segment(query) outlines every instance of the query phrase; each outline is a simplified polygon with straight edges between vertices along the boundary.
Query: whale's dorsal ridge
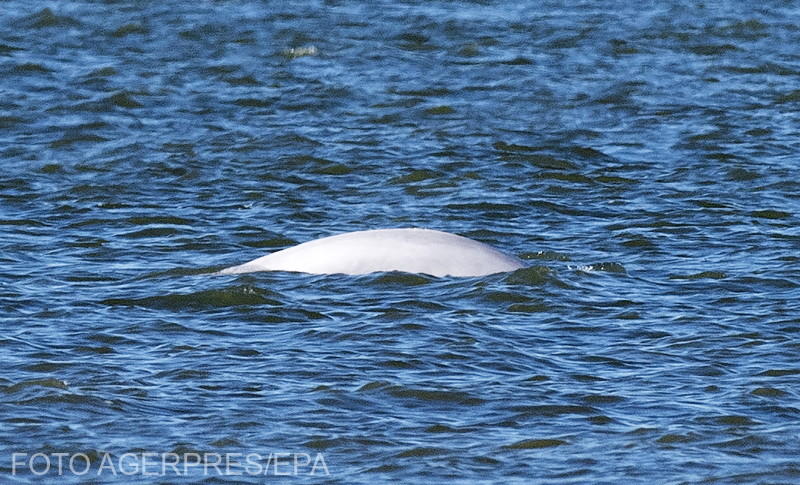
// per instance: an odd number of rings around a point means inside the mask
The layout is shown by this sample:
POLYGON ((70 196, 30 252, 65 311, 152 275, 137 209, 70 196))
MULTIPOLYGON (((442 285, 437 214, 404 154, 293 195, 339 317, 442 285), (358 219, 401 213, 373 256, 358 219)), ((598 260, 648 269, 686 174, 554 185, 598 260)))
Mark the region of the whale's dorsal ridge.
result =
POLYGON ((435 276, 479 276, 510 271, 525 267, 519 259, 505 254, 483 243, 464 237, 442 231, 420 228, 400 228, 396 229, 378 229, 345 233, 309 241, 256 259, 244 264, 223 269, 219 274, 231 274, 261 271, 288 271, 318 274, 334 274, 338 273, 355 275, 386 271, 396 271, 429 274, 435 276))

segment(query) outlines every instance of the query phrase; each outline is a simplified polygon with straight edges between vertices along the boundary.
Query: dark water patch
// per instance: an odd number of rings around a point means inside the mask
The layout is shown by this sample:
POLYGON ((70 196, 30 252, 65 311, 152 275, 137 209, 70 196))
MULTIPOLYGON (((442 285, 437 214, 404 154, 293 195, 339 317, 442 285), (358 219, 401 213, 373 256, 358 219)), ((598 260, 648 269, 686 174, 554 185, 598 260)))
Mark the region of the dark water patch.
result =
POLYGON ((42 379, 32 379, 12 384, 13 385, 5 386, 2 390, 3 392, 9 394, 13 394, 30 387, 38 387, 59 389, 64 390, 68 389, 68 385, 65 381, 53 378, 44 378, 42 379))
POLYGON ((509 409, 523 416, 538 416, 553 417, 565 415, 587 415, 596 414, 596 410, 590 406, 574 405, 569 405, 550 404, 546 405, 519 405, 511 406, 509 409))
POLYGON ((374 467, 365 470, 366 473, 401 473, 404 469, 404 467, 399 465, 382 465, 374 467))
POLYGON ((121 335, 117 335, 105 333, 97 333, 99 334, 89 335, 86 339, 103 344, 110 345, 132 344, 136 342, 135 341, 127 337, 121 335))
MULTIPOLYGON (((104 226, 106 227, 115 225, 118 221, 111 219, 87 217, 77 221, 65 227, 72 229, 77 229, 95 226, 104 226)), ((72 190, 77 193, 85 194, 94 192, 97 188, 85 186, 75 187, 72 190)))
POLYGON ((254 76, 250 75, 244 75, 246 76, 234 77, 229 77, 224 79, 227 83, 233 86, 258 86, 262 84, 261 82, 257 80, 254 76))
POLYGON ((511 284, 530 286, 540 286, 551 283, 559 283, 558 279, 555 276, 550 268, 545 266, 532 266, 520 269, 511 273, 506 277, 506 281, 511 284))
POLYGON ((436 281, 434 277, 421 274, 415 274, 400 272, 389 272, 380 274, 376 276, 370 276, 364 277, 370 285, 381 288, 386 287, 406 287, 423 286, 428 285, 436 281))
POLYGON ((401 121, 404 116, 398 113, 393 114, 386 114, 381 116, 369 118, 368 122, 372 124, 379 125, 392 125, 397 123, 401 121))
POLYGON ((576 268, 583 272, 596 272, 611 273, 626 274, 626 269, 622 264, 615 262, 600 262, 576 268))
POLYGON ((20 219, 18 220, 0 220, 0 225, 5 226, 11 226, 34 227, 47 227, 51 225, 41 221, 24 219, 20 219))
POLYGON ((322 143, 314 139, 295 133, 290 133, 286 134, 281 134, 272 139, 271 141, 279 146, 295 148, 303 148, 310 149, 321 146, 322 143))
POLYGON ((752 17, 747 19, 741 19, 725 23, 721 25, 712 27, 712 32, 716 35, 724 37, 741 38, 749 40, 753 40, 768 37, 769 33, 769 25, 758 19, 752 17))
POLYGON ((21 117, 16 116, 12 116, 0 115, 0 128, 4 129, 13 127, 13 126, 21 124, 26 122, 26 119, 21 117))
POLYGON ((397 40, 399 41, 398 45, 401 49, 414 52, 417 51, 422 52, 433 51, 440 48, 435 44, 431 43, 427 37, 419 34, 409 33, 411 34, 402 34, 397 40))
POLYGON ((69 16, 63 15, 59 15, 49 8, 44 8, 33 14, 21 20, 21 25, 37 29, 48 28, 71 27, 79 26, 81 24, 77 20, 69 16))
POLYGON ((430 97, 441 97, 453 94, 450 89, 438 87, 406 90, 396 89, 390 89, 389 93, 405 96, 409 96, 425 98, 430 97))
POLYGON ((98 355, 113 354, 117 352, 112 347, 108 346, 79 346, 74 348, 75 351, 81 354, 100 354, 98 355))
POLYGON ((532 438, 523 440, 504 446, 505 449, 514 450, 528 450, 546 448, 561 446, 569 444, 565 440, 550 438, 532 438))
POLYGON ((132 306, 180 311, 186 309, 204 309, 221 308, 235 306, 280 306, 282 302, 268 297, 270 292, 256 287, 248 286, 235 286, 220 290, 205 290, 194 293, 178 294, 140 298, 113 298, 102 300, 101 304, 111 306, 132 306))
POLYGON ((441 106, 436 106, 424 109, 425 114, 434 116, 447 115, 451 115, 457 112, 453 107, 446 105, 439 105, 441 106))
POLYGON ((373 108, 413 108, 417 106, 426 102, 425 98, 417 97, 410 98, 403 98, 395 99, 389 102, 379 103, 372 105, 373 108))
POLYGON ((92 71, 87 74, 87 78, 101 78, 112 77, 119 74, 118 70, 111 66, 107 66, 92 70, 92 71))
POLYGON ((732 44, 700 44, 689 47, 689 51, 694 54, 705 56, 720 56, 730 52, 739 50, 739 48, 732 44))
POLYGON ((616 421, 608 416, 600 415, 598 416, 591 416, 586 420, 591 424, 599 426, 603 426, 611 424, 616 421))
POLYGON ((468 213, 481 212, 503 214, 513 213, 522 209, 518 206, 507 204, 503 204, 487 202, 479 202, 477 203, 471 203, 449 204, 445 206, 446 209, 454 211, 459 211, 468 213))
POLYGON ((13 45, 2 43, 0 43, 0 55, 3 55, 8 56, 14 53, 15 52, 24 50, 23 48, 17 47, 13 45))
POLYGON ((701 272, 688 275, 670 275, 669 279, 688 280, 713 279, 723 279, 727 278, 727 274, 723 272, 719 271, 705 271, 701 272))
POLYGON ((622 240, 621 245, 627 248, 646 250, 657 250, 657 245, 652 240, 640 234, 621 234, 616 237, 622 240))
POLYGON ((190 219, 177 216, 165 215, 159 215, 155 216, 134 216, 127 218, 126 222, 133 225, 169 225, 190 226, 196 222, 190 219))
POLYGON ((444 177, 443 173, 427 169, 420 169, 416 170, 412 170, 404 175, 396 177, 390 180, 389 183, 404 185, 411 183, 415 183, 433 179, 438 179, 444 177))
POLYGON ((633 179, 624 177, 604 175, 601 175, 593 177, 595 181, 602 184, 617 185, 632 185, 640 183, 638 180, 633 179))
POLYGON ((504 141, 498 141, 493 144, 493 146, 496 150, 506 152, 532 152, 540 150, 536 147, 512 143, 508 143, 504 141))
POLYGON ((746 436, 729 440, 718 441, 710 444, 712 446, 728 450, 734 450, 749 454, 760 454, 764 449, 764 447, 770 445, 769 441, 760 436, 751 434, 746 436))
POLYGON ((581 174, 574 173, 552 172, 541 172, 536 176, 543 179, 550 179, 562 182, 576 183, 583 184, 591 184, 594 182, 591 178, 581 174))
POLYGON ((49 73, 54 70, 48 68, 43 65, 38 63, 26 62, 17 65, 13 67, 12 72, 16 74, 24 75, 28 73, 33 74, 38 74, 49 73))
POLYGON ((730 280, 737 284, 743 285, 748 288, 771 289, 791 290, 800 287, 800 282, 785 278, 769 278, 750 276, 743 276, 730 280))
POLYGON ((144 105, 140 103, 133 97, 132 93, 123 92, 119 92, 112 95, 104 100, 103 102, 115 107, 126 108, 139 108, 144 105))
POLYGON ((170 380, 175 380, 180 381, 187 380, 191 381, 194 380, 200 380, 209 377, 209 372, 205 370, 189 369, 171 369, 171 370, 160 373, 153 377, 155 377, 170 380))
POLYGON ((531 301, 532 299, 531 297, 517 293, 507 292, 502 292, 497 291, 493 292, 489 292, 484 295, 489 301, 496 303, 519 303, 531 301))
POLYGON ((749 214, 753 217, 764 219, 786 219, 792 217, 792 213, 778 210, 768 209, 763 210, 753 211, 749 214))
POLYGON ((787 376, 800 375, 800 369, 771 369, 769 370, 763 371, 756 375, 759 376, 772 377, 782 377, 787 376))
POLYGON ((386 361, 377 363, 379 367, 399 369, 406 369, 419 368, 422 361, 411 361, 391 360, 386 361))
POLYGON ((109 36, 116 38, 121 38, 136 34, 143 35, 147 34, 151 31, 144 25, 138 22, 131 22, 120 26, 111 32, 109 36))
POLYGON ((682 444, 696 442, 701 438, 698 435, 691 434, 668 433, 663 435, 656 440, 656 443, 663 445, 678 445, 682 444))
POLYGON ((582 398, 582 401, 591 406, 600 406, 619 403, 625 401, 624 397, 614 395, 596 394, 591 394, 593 395, 588 395, 582 398))
POLYGON ((145 106, 134 98, 134 94, 123 91, 111 95, 103 97, 97 100, 78 104, 74 108, 86 111, 99 113, 108 112, 112 112, 118 108, 127 109, 136 109, 145 106))
POLYGON ((424 431, 427 433, 444 433, 448 434, 457 433, 467 433, 474 432, 476 428, 455 428, 445 424, 435 424, 427 427, 424 431))
POLYGON ((328 176, 338 176, 347 175, 353 172, 355 170, 351 167, 343 164, 337 163, 330 163, 318 167, 313 169, 311 173, 319 175, 328 176))
POLYGON ((790 395, 785 391, 770 387, 759 387, 750 392, 752 395, 761 397, 770 398, 781 398, 790 395))
POLYGON ((780 104, 792 104, 800 102, 800 90, 794 89, 792 90, 786 91, 776 95, 773 102, 780 104))
POLYGON ((46 373, 52 373, 66 370, 73 366, 78 364, 71 362, 49 362, 38 362, 34 364, 26 365, 25 370, 29 372, 46 373))
POLYGON ((149 238, 159 238, 159 239, 180 234, 180 231, 171 227, 159 227, 155 228, 150 228, 124 233, 119 236, 122 237, 134 239, 149 238))
POLYGON ((404 400, 434 403, 453 404, 464 406, 477 406, 483 403, 484 401, 465 392, 452 390, 427 389, 413 388, 397 386, 391 386, 386 390, 390 395, 396 398, 404 400))
POLYGON ((789 76, 796 75, 798 71, 788 66, 774 63, 762 63, 764 64, 752 65, 735 65, 723 66, 723 70, 734 74, 751 75, 766 75, 768 74, 782 76, 789 76))
MULTIPOLYGON (((419 311, 434 312, 443 311, 448 309, 448 306, 443 302, 441 303, 437 302, 423 301, 416 299, 404 299, 400 298, 393 298, 393 310, 397 311, 400 310, 412 314, 419 311)), ((406 324, 401 327, 406 330, 415 330, 424 329, 424 327, 420 328, 418 325, 410 324, 412 325, 406 324)), ((401 295, 405 297, 409 295, 401 295)))
POLYGON ((76 405, 94 409, 98 408, 101 409, 110 407, 108 406, 103 406, 101 402, 96 398, 82 394, 68 393, 52 394, 35 397, 30 399, 26 399, 15 402, 16 405, 33 407, 44 406, 50 406, 57 407, 61 405, 76 405))
POLYGON ((541 251, 521 253, 520 258, 526 260, 558 261, 571 261, 570 255, 561 253, 554 251, 545 250, 541 251))
POLYGON ((76 133, 72 134, 66 134, 58 140, 53 141, 50 145, 51 148, 60 148, 70 146, 79 143, 101 143, 109 141, 107 138, 94 134, 89 134, 76 133))
POLYGON ((248 247, 257 248, 283 249, 297 244, 297 241, 278 235, 273 235, 275 236, 249 241, 243 241, 241 244, 248 247))
POLYGON ((617 368, 627 368, 632 366, 632 364, 626 362, 618 359, 606 356, 593 355, 591 356, 586 356, 581 358, 582 361, 589 363, 595 363, 617 368))
POLYGON ((713 418, 716 423, 724 426, 733 427, 747 427, 756 426, 762 423, 757 422, 746 416, 736 415, 727 415, 713 418))
POLYGON ((498 60, 499 64, 514 66, 529 66, 534 64, 534 61, 526 57, 519 56, 511 59, 503 60, 499 61, 498 60))
POLYGON ((521 303, 515 303, 508 306, 507 309, 508 312, 517 313, 529 313, 548 312, 552 310, 552 307, 546 302, 538 300, 532 300, 531 302, 521 303))
POLYGON ((402 451, 396 455, 398 459, 399 458, 420 458, 436 456, 447 455, 451 453, 451 450, 445 448, 425 447, 416 447, 402 451))
POLYGON ((699 207, 709 209, 730 209, 731 205, 724 203, 712 200, 693 200, 691 202, 699 207))
POLYGON ((612 55, 616 56, 631 55, 637 54, 642 51, 630 42, 624 39, 610 39, 609 43, 612 49, 612 55))
POLYGON ((541 169, 556 170, 576 170, 577 168, 575 164, 570 162, 570 161, 546 155, 536 154, 524 154, 514 153, 514 159, 523 160, 541 169))

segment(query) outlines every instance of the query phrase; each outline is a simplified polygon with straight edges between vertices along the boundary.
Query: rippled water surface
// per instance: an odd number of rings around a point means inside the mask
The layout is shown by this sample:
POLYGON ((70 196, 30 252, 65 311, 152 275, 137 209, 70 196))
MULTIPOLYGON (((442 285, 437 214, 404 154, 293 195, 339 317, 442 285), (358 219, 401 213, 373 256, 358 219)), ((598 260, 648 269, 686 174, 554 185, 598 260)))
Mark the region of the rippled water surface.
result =
POLYGON ((261 474, 224 475, 205 468, 151 470, 149 481, 229 483, 797 483, 800 479, 800 349, 794 341, 800 331, 800 185, 797 168, 800 145, 800 14, 792 2, 403 2, 109 1, 29 2, 10 0, 0 5, 0 259, 0 467, 1 481, 139 483, 144 476, 98 469, 102 457, 185 455, 259 454, 261 474), (417 226, 449 231, 493 245, 526 261, 528 269, 480 278, 442 278, 396 273, 353 276, 279 273, 215 276, 211 272, 307 240, 353 230, 417 226), (86 474, 43 472, 45 455, 84 453, 94 468, 86 474), (270 455, 284 452, 285 467, 276 471, 270 455), (325 469, 305 466, 304 458, 324 459, 325 469), (24 464, 34 453, 43 453, 33 467, 24 464))

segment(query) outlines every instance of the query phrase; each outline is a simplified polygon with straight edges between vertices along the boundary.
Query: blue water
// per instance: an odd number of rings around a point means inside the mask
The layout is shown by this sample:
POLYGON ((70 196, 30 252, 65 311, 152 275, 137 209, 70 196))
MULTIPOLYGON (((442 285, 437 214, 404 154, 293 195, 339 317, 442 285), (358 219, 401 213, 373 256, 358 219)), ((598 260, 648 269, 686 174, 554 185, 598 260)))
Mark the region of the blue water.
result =
POLYGON ((28 2, 9 0, 0 5, 0 309, 0 483, 610 483, 797 483, 800 479, 800 364, 800 256, 798 157, 800 150, 800 11, 790 2, 394 2, 112 1, 28 2), (358 276, 274 273, 216 276, 212 272, 304 241, 348 231, 383 227, 428 227, 467 236, 523 258, 529 268, 482 278, 443 278, 397 273, 358 276))

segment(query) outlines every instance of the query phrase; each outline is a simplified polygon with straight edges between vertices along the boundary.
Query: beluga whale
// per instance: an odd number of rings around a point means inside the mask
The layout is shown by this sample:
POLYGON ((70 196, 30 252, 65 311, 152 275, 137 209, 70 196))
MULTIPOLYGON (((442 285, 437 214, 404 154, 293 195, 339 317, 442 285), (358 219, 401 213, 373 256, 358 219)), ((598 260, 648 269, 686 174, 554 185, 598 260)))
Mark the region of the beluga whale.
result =
POLYGON ((526 266, 520 259, 506 254, 486 244, 461 236, 436 230, 416 228, 398 228, 359 231, 340 234, 310 241, 263 256, 246 263, 221 270, 217 274, 234 274, 264 271, 281 271, 317 274, 337 274, 360 275, 378 272, 400 272, 426 274, 438 277, 475 277, 516 270, 526 266))

